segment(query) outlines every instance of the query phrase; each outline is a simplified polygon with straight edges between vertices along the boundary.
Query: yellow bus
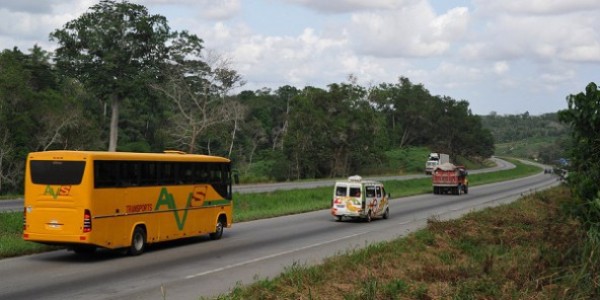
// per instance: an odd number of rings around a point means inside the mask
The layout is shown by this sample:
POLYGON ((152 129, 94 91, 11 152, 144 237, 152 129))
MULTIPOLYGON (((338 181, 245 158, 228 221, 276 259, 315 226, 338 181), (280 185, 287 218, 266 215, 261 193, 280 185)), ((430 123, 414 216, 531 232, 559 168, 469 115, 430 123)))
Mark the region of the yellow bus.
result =
POLYGON ((100 248, 116 249, 125 247, 131 255, 140 255, 148 244, 208 234, 211 239, 220 239, 225 228, 230 228, 232 224, 232 210, 231 163, 229 159, 213 156, 189 154, 176 151, 166 151, 162 153, 144 153, 81 151, 48 151, 29 153, 25 170, 24 219, 23 240, 47 244, 64 246, 78 253, 88 253, 100 248))

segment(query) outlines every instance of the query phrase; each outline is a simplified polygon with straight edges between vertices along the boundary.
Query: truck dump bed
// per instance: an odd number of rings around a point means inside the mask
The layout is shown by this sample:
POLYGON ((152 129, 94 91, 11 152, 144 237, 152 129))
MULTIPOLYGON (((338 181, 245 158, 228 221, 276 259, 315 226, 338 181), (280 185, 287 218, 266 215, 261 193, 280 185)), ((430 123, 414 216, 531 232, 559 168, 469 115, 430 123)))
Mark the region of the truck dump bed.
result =
POLYGON ((467 173, 466 169, 462 166, 456 166, 450 163, 445 163, 436 167, 432 175, 432 180, 433 190, 434 194, 441 194, 450 193, 455 194, 468 193, 468 186, 467 173))

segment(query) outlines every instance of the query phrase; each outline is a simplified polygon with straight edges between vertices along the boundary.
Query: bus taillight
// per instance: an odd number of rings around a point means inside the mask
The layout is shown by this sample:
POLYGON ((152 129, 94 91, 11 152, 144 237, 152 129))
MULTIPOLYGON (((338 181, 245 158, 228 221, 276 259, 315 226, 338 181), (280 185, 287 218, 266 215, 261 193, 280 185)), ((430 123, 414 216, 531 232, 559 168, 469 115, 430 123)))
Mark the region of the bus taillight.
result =
POLYGON ((23 214, 23 230, 25 231, 27 229, 26 220, 27 213, 27 209, 28 208, 24 207, 23 214))
POLYGON ((83 233, 91 232, 92 228, 92 219, 90 210, 86 209, 84 212, 83 233))

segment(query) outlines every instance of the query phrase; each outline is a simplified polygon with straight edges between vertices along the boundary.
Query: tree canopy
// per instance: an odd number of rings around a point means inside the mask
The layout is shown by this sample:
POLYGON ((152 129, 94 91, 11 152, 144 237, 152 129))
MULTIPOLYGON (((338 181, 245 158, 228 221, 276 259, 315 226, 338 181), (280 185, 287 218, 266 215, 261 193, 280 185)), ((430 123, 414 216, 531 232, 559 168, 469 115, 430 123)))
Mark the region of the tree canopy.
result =
POLYGON ((243 176, 255 176, 261 180, 283 180, 347 176, 367 170, 376 170, 388 164, 386 152, 409 147, 427 147, 432 151, 473 158, 487 158, 494 152, 494 140, 489 130, 483 128, 480 117, 472 114, 467 101, 432 95, 422 84, 415 84, 405 77, 400 77, 397 82, 365 87, 358 85, 352 75, 347 82, 331 83, 326 88, 282 86, 275 89, 241 90, 244 80, 227 57, 205 50, 202 39, 186 31, 171 32, 165 17, 150 14, 142 5, 106 0, 93 6, 84 14, 51 33, 51 39, 59 44, 54 54, 35 46, 26 54, 17 49, 0 52, 0 193, 21 190, 25 157, 28 152, 61 149, 102 150, 109 144, 109 150, 151 152, 173 149, 230 157, 243 176))
POLYGON ((57 67, 82 82, 102 100, 110 102, 112 108, 109 145, 109 151, 116 151, 118 134, 119 104, 126 98, 134 99, 138 97, 137 93, 146 88, 144 83, 157 77, 162 62, 167 58, 168 52, 167 41, 171 36, 170 30, 165 17, 158 15, 150 15, 145 6, 129 3, 125 1, 102 0, 99 4, 93 6, 80 17, 65 24, 62 29, 58 29, 50 35, 51 39, 58 42, 59 46, 56 51, 56 57, 57 67))

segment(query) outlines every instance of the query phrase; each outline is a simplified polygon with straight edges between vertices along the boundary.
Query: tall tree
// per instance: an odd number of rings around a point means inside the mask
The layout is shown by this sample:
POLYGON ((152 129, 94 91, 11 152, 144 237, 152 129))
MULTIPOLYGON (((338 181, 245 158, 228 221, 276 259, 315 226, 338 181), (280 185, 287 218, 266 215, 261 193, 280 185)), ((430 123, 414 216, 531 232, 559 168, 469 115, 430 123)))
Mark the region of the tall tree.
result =
POLYGON ((230 61, 223 56, 211 54, 206 57, 202 55, 202 40, 195 35, 183 31, 174 33, 169 55, 169 63, 165 65, 165 72, 163 83, 151 85, 174 104, 176 115, 174 122, 177 129, 173 132, 177 146, 187 147, 189 153, 195 153, 200 136, 205 133, 213 126, 233 121, 229 151, 230 156, 237 130, 241 126, 237 123, 244 117, 245 109, 238 103, 226 95, 233 88, 243 85, 244 83, 240 75, 230 67, 230 61))
POLYGON ((590 206, 591 212, 596 214, 593 220, 598 229, 600 226, 600 187, 598 184, 600 181, 600 90, 596 84, 592 82, 587 85, 585 92, 574 95, 567 96, 568 105, 568 109, 563 111, 559 112, 559 116, 562 121, 570 125, 572 130, 573 146, 571 157, 571 167, 573 172, 569 176, 569 182, 577 196, 581 199, 586 201, 590 206))
POLYGON ((439 106, 436 100, 423 85, 411 83, 409 79, 405 77, 400 77, 398 83, 394 84, 383 83, 377 87, 373 88, 370 94, 371 101, 375 103, 380 111, 384 112, 388 119, 390 132, 393 136, 392 141, 399 147, 425 143, 431 140, 430 133, 432 125, 432 111, 439 106))
POLYGON ((168 49, 166 43, 170 36, 170 30, 166 18, 160 15, 150 15, 144 6, 130 3, 126 1, 103 0, 98 4, 91 7, 88 11, 78 18, 67 23, 63 27, 50 34, 51 40, 59 42, 59 46, 56 51, 57 66, 82 82, 104 101, 109 101, 112 108, 108 151, 116 151, 117 145, 119 114, 119 106, 123 99, 135 95, 136 90, 146 88, 140 82, 157 76, 160 65, 168 55, 168 49))

